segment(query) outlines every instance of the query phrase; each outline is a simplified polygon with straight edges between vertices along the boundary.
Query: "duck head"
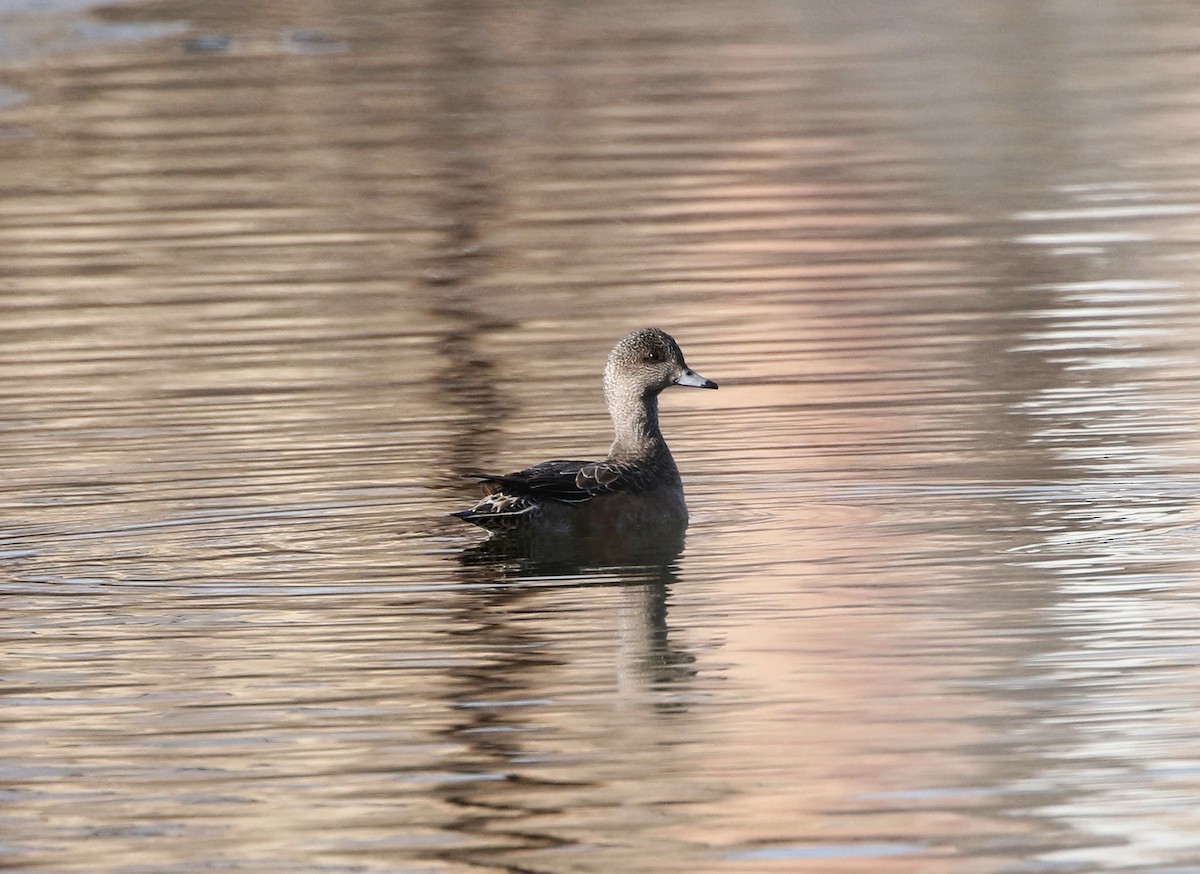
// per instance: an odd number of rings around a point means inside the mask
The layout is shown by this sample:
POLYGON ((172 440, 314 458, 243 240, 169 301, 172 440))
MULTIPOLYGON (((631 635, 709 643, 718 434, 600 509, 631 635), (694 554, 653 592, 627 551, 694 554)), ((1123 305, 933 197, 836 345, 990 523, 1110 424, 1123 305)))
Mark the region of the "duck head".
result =
POLYGON ((673 385, 717 389, 717 383, 701 376, 688 366, 676 341, 665 332, 657 328, 641 328, 630 333, 620 340, 609 355, 604 375, 606 394, 610 396, 655 395, 673 385))

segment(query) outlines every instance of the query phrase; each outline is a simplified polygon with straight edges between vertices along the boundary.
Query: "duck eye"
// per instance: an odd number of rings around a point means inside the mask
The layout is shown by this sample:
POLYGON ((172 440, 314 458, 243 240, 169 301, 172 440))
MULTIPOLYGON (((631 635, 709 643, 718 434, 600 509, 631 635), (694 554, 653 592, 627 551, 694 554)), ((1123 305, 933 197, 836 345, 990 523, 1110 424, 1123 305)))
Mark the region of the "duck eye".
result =
POLYGON ((657 350, 646 352, 644 359, 646 363, 656 363, 662 360, 661 355, 657 350))

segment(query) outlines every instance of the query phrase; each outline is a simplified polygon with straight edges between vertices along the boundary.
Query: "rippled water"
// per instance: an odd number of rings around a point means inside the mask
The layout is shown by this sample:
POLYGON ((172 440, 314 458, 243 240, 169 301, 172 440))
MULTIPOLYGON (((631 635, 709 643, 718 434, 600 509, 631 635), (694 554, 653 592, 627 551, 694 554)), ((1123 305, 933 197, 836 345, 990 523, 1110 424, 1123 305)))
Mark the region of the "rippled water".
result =
POLYGON ((0 5, 0 446, 4 459, 0 867, 25 871, 1056 872, 1200 870, 1200 510, 1200 312, 1196 242, 1200 232, 1200 8, 1184 2, 905 3, 216 3, 87 8, 78 3, 0 5), (693 519, 684 549, 646 565, 567 555, 548 563, 479 550, 480 533, 447 517, 475 495, 458 473, 603 453, 609 440, 598 375, 613 340, 643 323, 664 326, 722 391, 665 394, 664 426, 683 470, 693 519))

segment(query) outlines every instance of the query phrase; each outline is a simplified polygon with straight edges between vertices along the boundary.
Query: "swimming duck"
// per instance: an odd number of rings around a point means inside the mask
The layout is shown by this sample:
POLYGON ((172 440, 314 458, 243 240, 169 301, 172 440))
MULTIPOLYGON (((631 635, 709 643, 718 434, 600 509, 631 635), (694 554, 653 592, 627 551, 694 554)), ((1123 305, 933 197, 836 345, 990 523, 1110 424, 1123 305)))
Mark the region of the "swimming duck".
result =
POLYGON ((642 328, 623 337, 610 353, 604 372, 604 394, 616 434, 607 457, 601 461, 550 460, 510 474, 471 473, 466 475, 481 481, 485 496, 472 508, 451 514, 494 532, 576 533, 609 529, 635 530, 665 524, 686 525, 687 513, 680 474, 658 424, 658 394, 672 385, 716 389, 718 384, 690 370, 675 339, 658 328, 642 328))

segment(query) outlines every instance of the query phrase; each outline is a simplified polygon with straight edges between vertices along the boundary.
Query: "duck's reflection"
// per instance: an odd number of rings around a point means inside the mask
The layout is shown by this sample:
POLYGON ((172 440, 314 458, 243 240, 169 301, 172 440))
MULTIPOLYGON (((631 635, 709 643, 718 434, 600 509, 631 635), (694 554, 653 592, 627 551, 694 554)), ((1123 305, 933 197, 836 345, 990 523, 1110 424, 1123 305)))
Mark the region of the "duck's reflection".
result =
POLYGON ((552 577, 569 586, 621 585, 622 596, 616 644, 619 678, 624 682, 633 674, 655 689, 690 676, 694 659, 687 651, 672 644, 668 619, 668 604, 671 588, 678 578, 678 559, 684 547, 686 526, 672 523, 645 527, 635 532, 593 532, 580 536, 517 535, 505 537, 495 536, 460 553, 462 577, 475 584, 518 585, 524 580, 544 582, 552 577))
MULTIPOLYGON (((463 584, 454 623, 462 629, 463 651, 488 654, 468 669, 456 671, 445 700, 457 717, 444 735, 459 748, 455 767, 470 775, 488 774, 490 778, 447 783, 443 800, 461 812, 450 828, 487 844, 486 852, 459 848, 443 855, 457 863, 497 865, 498 854, 511 861, 573 841, 543 830, 537 824, 567 809, 585 808, 611 777, 612 758, 625 748, 624 734, 663 733, 663 722, 685 711, 695 656, 672 641, 667 611, 685 536, 681 526, 675 531, 656 531, 630 539, 492 538, 459 554, 456 575, 463 584), (573 765, 571 781, 563 783, 555 763, 562 752, 546 740, 565 734, 594 741, 575 753, 595 760, 595 785, 586 776, 591 772, 586 760, 573 765)), ((628 762, 633 771, 651 773, 656 764, 628 762)), ((502 870, 533 870, 518 865, 502 870)))
POLYGON ((625 567, 670 569, 682 551, 685 540, 686 526, 666 519, 662 524, 643 525, 635 530, 590 530, 582 533, 554 534, 516 532, 506 535, 496 535, 464 551, 462 557, 463 567, 490 567, 505 578, 524 572, 556 571, 562 573, 585 572, 589 569, 625 567))

